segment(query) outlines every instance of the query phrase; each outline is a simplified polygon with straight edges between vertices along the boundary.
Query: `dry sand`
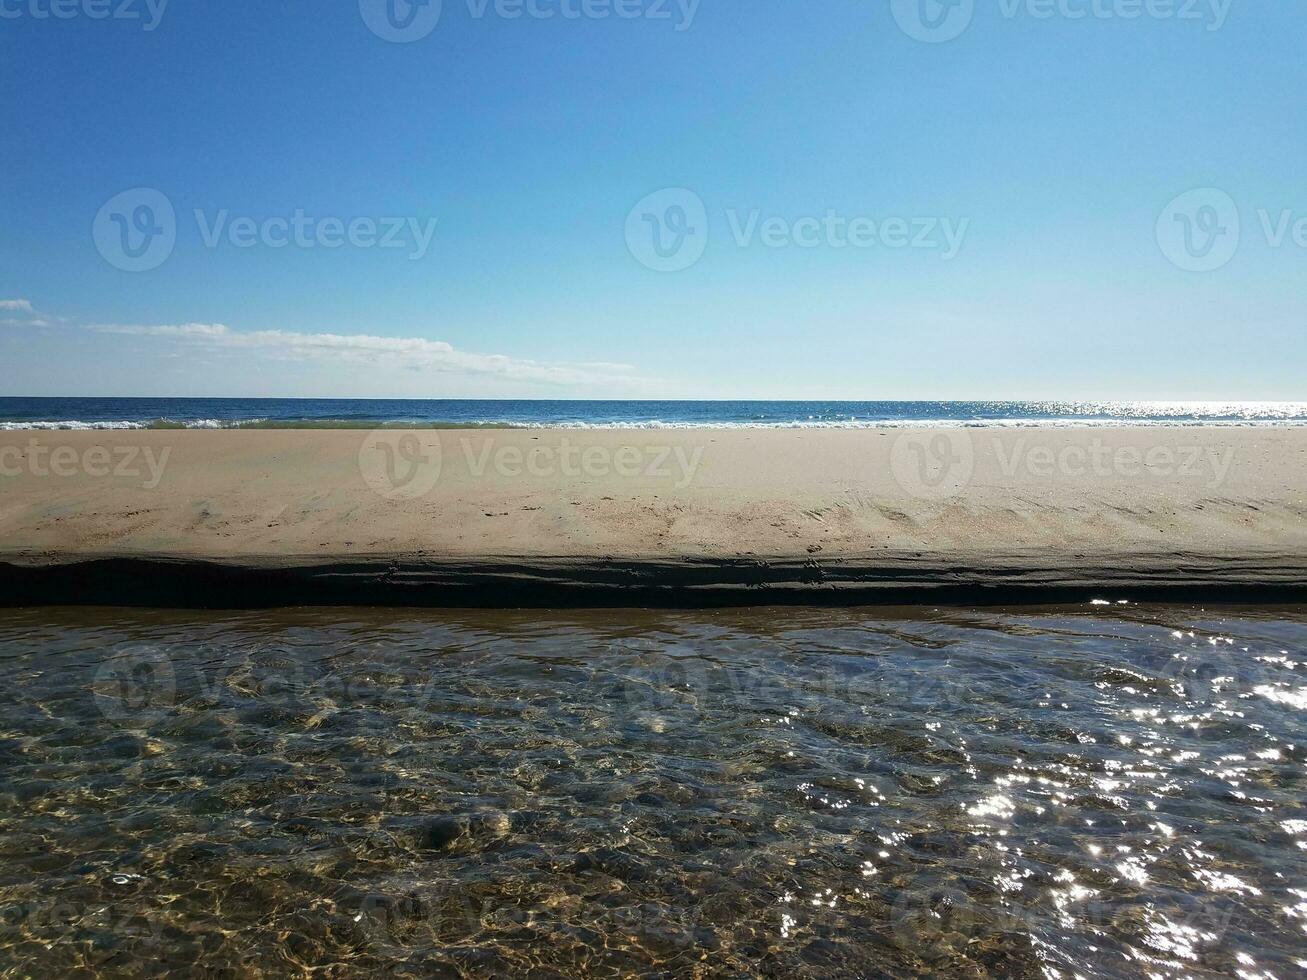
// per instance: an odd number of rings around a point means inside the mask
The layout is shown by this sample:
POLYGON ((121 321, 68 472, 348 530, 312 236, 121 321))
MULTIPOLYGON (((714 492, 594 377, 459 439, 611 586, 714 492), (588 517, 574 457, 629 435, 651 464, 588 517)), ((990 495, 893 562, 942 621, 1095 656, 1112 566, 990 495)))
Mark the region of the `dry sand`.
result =
POLYGON ((452 430, 385 433, 313 430, 0 432, 0 582, 10 601, 119 601, 238 604, 284 601, 391 601, 435 604, 803 600, 1061 599, 1108 589, 1108 598, 1160 595, 1259 598, 1297 597, 1307 586, 1307 428, 1134 427, 1057 429, 701 430, 452 430))

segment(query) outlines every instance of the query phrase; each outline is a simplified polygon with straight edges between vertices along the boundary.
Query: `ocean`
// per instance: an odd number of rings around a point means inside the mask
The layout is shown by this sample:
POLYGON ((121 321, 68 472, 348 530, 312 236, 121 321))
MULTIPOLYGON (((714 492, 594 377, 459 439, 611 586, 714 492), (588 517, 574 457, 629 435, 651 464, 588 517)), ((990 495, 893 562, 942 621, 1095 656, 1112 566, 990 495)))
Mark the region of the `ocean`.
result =
POLYGON ((692 612, 439 612, 328 609, 241 613, 39 608, 5 611, 0 623, 0 971, 3 976, 461 976, 876 977, 920 975, 1031 978, 1301 976, 1307 967, 1307 617, 1302 611, 1088 606, 1010 611, 760 609, 692 612))
POLYGON ((580 401, 558 400, 434 400, 157 398, 40 398, 0 397, 0 429, 268 428, 517 427, 649 428, 658 427, 876 427, 949 423, 970 426, 1137 425, 1266 425, 1307 424, 1307 402, 991 401, 580 401))
MULTIPOLYGON (((1307 964, 1307 609, 1140 604, 1116 594, 1082 606, 977 609, 768 607, 716 610, 462 610, 291 608, 253 612, 39 607, 0 610, 0 976, 815 977, 1193 978, 1299 976, 1307 964)), ((1307 405, 1001 402, 605 402, 0 398, 0 428, 536 426, 838 427, 948 422, 972 426, 1159 425, 1283 426, 1307 423, 1307 405)))

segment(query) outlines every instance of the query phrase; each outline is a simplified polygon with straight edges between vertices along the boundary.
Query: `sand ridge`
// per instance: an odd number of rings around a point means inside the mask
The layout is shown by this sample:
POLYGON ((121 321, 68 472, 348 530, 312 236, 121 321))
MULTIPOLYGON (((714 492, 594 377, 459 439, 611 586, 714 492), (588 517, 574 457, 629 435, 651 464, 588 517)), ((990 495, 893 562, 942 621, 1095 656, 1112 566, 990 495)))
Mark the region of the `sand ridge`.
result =
POLYGON ((1191 582, 1307 582, 1307 428, 1155 427, 1083 428, 539 430, 493 429, 370 433, 346 430, 0 432, 0 558, 16 568, 110 559, 219 563, 235 568, 404 564, 412 570, 441 568, 441 582, 469 564, 576 577, 606 561, 644 567, 643 578, 676 583, 675 567, 715 568, 723 586, 739 566, 779 569, 776 588, 887 574, 903 582, 949 582, 946 569, 1082 585, 1088 589, 1128 572, 1148 581, 1191 582), (135 469, 102 466, 105 456, 118 461, 135 449, 135 469))

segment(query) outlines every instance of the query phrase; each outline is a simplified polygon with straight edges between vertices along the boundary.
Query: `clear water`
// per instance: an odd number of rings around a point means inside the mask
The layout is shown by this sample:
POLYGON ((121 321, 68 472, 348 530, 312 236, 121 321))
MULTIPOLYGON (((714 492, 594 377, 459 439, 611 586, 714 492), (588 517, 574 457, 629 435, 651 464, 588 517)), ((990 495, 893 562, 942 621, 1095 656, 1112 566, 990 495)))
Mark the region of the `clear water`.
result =
POLYGON ((310 610, 249 614, 43 609, 0 612, 0 975, 20 976, 667 976, 1293 977, 1307 969, 1307 611, 1120 607, 1010 612, 759 609, 744 612, 452 613, 310 610))
POLYGON ((938 402, 860 401, 785 402, 767 401, 574 401, 246 399, 0 398, 0 428, 269 427, 375 427, 385 425, 454 426, 583 426, 587 427, 758 426, 790 427, 911 425, 947 422, 975 425, 1143 424, 1307 424, 1307 402, 1172 402, 970 401, 938 402))

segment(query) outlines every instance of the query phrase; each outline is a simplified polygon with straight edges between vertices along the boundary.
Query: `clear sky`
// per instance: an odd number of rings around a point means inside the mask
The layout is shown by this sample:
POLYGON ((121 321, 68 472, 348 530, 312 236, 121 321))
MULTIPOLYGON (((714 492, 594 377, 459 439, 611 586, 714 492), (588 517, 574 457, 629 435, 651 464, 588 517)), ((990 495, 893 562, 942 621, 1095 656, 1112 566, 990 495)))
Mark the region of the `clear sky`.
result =
POLYGON ((1077 397, 1300 399, 1307 393, 1307 173, 1307 8, 1268 0, 713 0, 338 0, 0 0, 0 394, 473 397, 886 398, 1077 397))

